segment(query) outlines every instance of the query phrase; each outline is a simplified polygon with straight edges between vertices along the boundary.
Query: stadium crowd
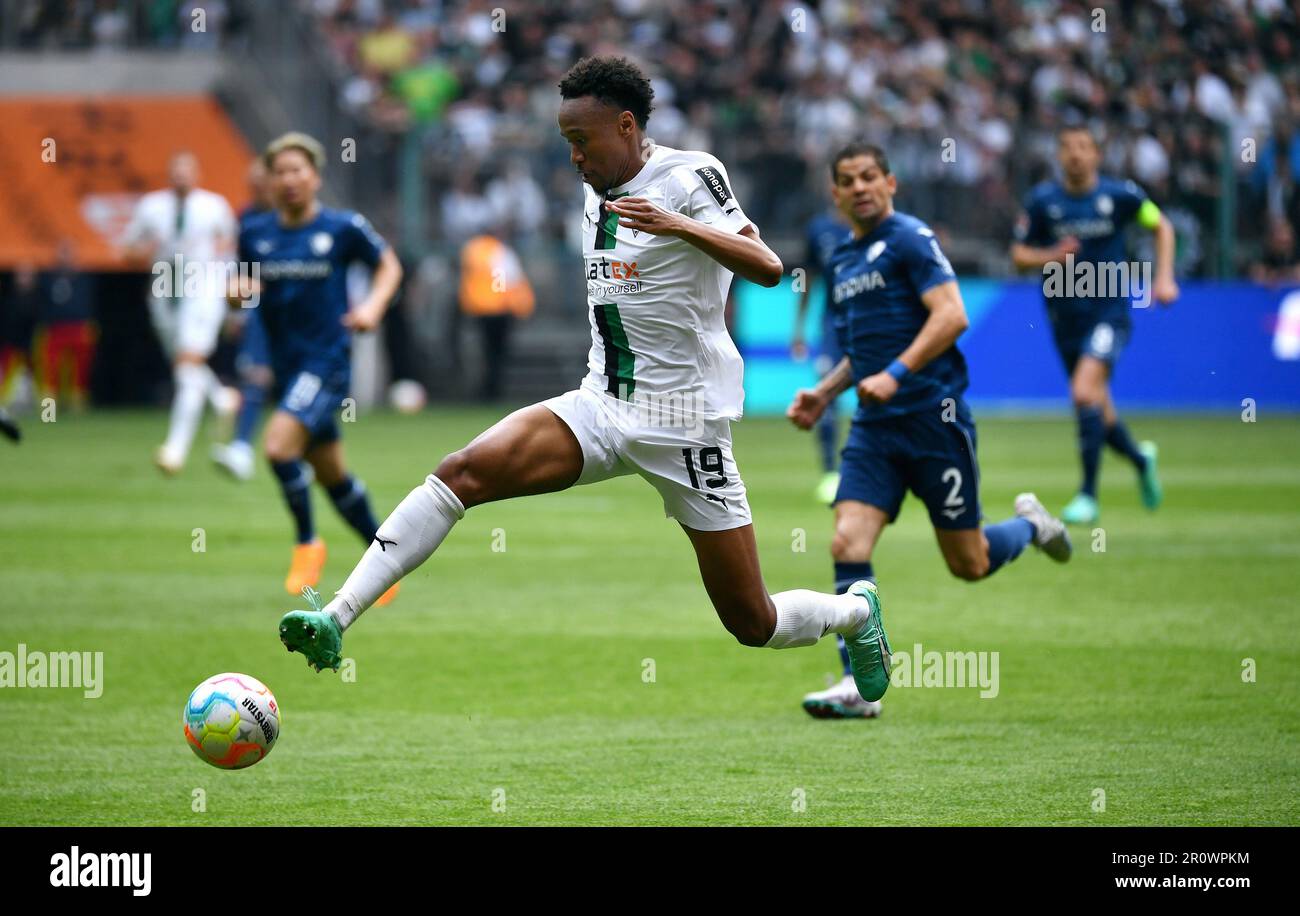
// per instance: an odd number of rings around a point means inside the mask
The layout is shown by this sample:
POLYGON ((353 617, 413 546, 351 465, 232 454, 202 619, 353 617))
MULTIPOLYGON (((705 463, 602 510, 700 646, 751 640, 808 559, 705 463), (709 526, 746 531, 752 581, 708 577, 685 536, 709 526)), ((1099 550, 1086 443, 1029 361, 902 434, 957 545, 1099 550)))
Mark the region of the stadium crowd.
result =
POLYGON ((556 80, 576 56, 624 51, 654 70, 657 108, 649 132, 661 144, 711 149, 728 164, 749 213, 768 231, 793 231, 822 205, 825 163, 832 150, 853 136, 868 135, 891 151, 904 190, 902 200, 959 239, 1005 239, 1023 192, 1051 169, 1056 126, 1082 119, 1104 139, 1108 170, 1135 177, 1172 216, 1180 231, 1180 269, 1205 273, 1219 199, 1229 185, 1237 200, 1240 271, 1262 254, 1266 239, 1300 228, 1300 56, 1300 4, 1271 0, 1169 0, 1092 4, 1060 0, 889 0, 877 3, 701 0, 541 0, 520 11, 485 0, 303 0, 313 10, 336 58, 350 69, 339 101, 385 131, 425 131, 427 175, 439 198, 444 239, 455 242, 508 217, 516 234, 561 233, 575 193, 563 146, 553 142, 556 80))
POLYGON ((8 33, 5 37, 20 49, 70 51, 92 49, 106 50, 140 46, 168 49, 210 50, 221 47, 244 27, 240 0, 14 0, 4 5, 5 18, 0 23, 8 33))

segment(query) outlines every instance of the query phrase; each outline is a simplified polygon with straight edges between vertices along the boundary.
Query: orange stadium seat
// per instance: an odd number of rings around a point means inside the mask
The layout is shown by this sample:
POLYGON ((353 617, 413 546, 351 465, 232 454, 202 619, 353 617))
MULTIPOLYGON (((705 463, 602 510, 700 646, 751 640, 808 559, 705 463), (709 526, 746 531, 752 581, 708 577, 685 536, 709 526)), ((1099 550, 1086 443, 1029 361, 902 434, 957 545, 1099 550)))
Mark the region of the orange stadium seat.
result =
POLYGON ((0 123, 5 124, 6 142, 0 146, 0 240, 0 270, 26 262, 42 267, 53 263, 57 242, 70 237, 76 244, 82 270, 125 270, 116 247, 139 195, 165 185, 168 157, 185 148, 196 154, 201 164, 201 185, 226 197, 237 208, 246 198, 245 171, 254 151, 216 101, 208 96, 158 97, 56 98, 44 97, 0 98, 0 123))

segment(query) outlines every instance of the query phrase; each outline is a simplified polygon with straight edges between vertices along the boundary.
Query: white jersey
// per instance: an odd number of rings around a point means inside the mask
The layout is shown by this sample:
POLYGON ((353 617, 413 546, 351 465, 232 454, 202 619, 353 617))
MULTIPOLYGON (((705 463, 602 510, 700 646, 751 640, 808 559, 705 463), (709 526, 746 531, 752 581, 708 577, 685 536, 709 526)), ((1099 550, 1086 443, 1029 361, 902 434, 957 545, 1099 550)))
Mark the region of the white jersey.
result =
MULTIPOLYGON (((679 410, 705 418, 740 418, 743 404, 743 361, 726 328, 723 313, 733 273, 686 240, 631 230, 618 224, 618 215, 602 210, 602 197, 585 184, 583 251, 593 343, 583 387, 636 403, 679 410)), ((724 166, 710 154, 658 146, 634 178, 606 193, 605 197, 643 197, 657 205, 733 234, 750 224, 732 193, 724 166)))
POLYGON ((185 261, 208 262, 233 257, 233 243, 237 233, 234 214, 225 198, 213 192, 196 188, 186 194, 182 208, 175 190, 165 189, 147 193, 140 198, 126 232, 126 242, 130 244, 147 239, 155 241, 154 260, 171 261, 179 254, 185 261))

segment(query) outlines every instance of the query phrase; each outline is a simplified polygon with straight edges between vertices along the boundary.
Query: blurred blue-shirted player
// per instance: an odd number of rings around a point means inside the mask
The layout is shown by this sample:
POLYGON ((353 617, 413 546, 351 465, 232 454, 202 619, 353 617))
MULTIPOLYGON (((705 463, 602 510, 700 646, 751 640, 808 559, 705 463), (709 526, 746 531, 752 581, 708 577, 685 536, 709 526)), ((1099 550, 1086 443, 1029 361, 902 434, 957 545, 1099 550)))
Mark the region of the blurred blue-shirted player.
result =
POLYGON ((1091 525, 1099 519, 1097 484, 1103 443, 1128 459, 1137 470, 1143 504, 1155 510, 1163 498, 1156 467, 1157 451, 1154 442, 1135 444, 1113 403, 1109 379, 1130 335, 1132 297, 1149 297, 1165 305, 1179 296, 1173 270, 1176 237, 1171 224, 1136 183, 1099 176, 1101 151, 1094 137, 1084 126, 1062 128, 1058 135, 1058 158, 1063 180, 1043 182, 1029 193, 1010 254, 1017 268, 1044 271, 1044 297, 1056 347, 1070 377, 1072 399, 1076 411, 1082 471, 1081 489, 1061 513, 1065 523, 1091 525), (1124 230, 1133 222, 1156 233, 1154 280, 1142 275, 1142 265, 1127 265, 1124 230), (1063 295, 1079 289, 1046 282, 1049 271, 1076 276, 1091 270, 1093 295, 1063 295), (1138 269, 1112 270, 1121 265, 1138 269))
MULTIPOLYGON (((325 559, 325 544, 314 532, 309 490, 312 475, 327 491, 340 516, 369 544, 378 529, 364 486, 346 470, 336 413, 350 389, 351 332, 377 328, 401 280, 401 268, 395 253, 359 213, 322 207, 317 199, 324 154, 319 143, 305 134, 289 133, 270 143, 264 155, 276 210, 251 217, 240 229, 239 262, 258 265, 257 290, 241 290, 241 297, 256 295, 259 323, 265 332, 279 401, 264 430, 264 450, 295 522, 297 543, 285 588, 293 594, 318 583, 325 559), (371 289, 364 300, 350 311, 346 285, 347 266, 359 260, 374 269, 371 289)), ((392 600, 396 586, 380 600, 392 600)))
MULTIPOLYGON (((839 151, 831 164, 834 202, 852 226, 852 237, 833 250, 827 272, 835 330, 845 358, 814 388, 799 390, 787 414, 799 428, 810 429, 837 395, 854 385, 860 401, 842 455, 832 551, 837 592, 859 579, 874 579, 871 554, 884 526, 895 519, 909 490, 925 504, 950 573, 968 581, 983 579, 1017 557, 1031 541, 1059 563, 1068 560, 1072 549, 1063 524, 1048 513, 1032 493, 1022 493, 1015 499, 1015 517, 981 528, 975 424, 963 397, 968 381, 965 360, 954 343, 969 324, 955 275, 933 232, 919 219, 892 209, 896 183, 883 150, 870 144, 854 143, 839 151)), ((818 718, 874 717, 881 705, 863 700, 851 677, 828 689, 805 696, 804 709, 818 718)))
MULTIPOLYGON (((241 401, 232 440, 227 444, 215 444, 212 449, 212 460, 237 480, 246 481, 252 478, 255 463, 252 438, 268 392, 273 381, 268 344, 257 309, 240 310, 242 319, 236 365, 240 381, 241 401)), ((247 179, 252 202, 238 215, 241 231, 253 217, 273 210, 266 166, 259 157, 251 163, 247 179)))
MULTIPOLYGON (((825 280, 827 264, 834 249, 852 236, 852 231, 835 210, 817 215, 808 223, 806 234, 806 254, 802 265, 806 273, 802 292, 799 299, 791 348, 791 356, 798 361, 807 359, 808 350, 804 337, 804 328, 814 280, 822 278, 824 292, 820 340, 816 362, 818 376, 825 376, 840 360, 842 356, 831 319, 830 288, 825 280)), ((817 438, 823 474, 816 491, 817 501, 827 504, 833 503, 839 480, 837 469, 838 431, 838 412, 833 402, 827 408, 817 425, 817 438)))

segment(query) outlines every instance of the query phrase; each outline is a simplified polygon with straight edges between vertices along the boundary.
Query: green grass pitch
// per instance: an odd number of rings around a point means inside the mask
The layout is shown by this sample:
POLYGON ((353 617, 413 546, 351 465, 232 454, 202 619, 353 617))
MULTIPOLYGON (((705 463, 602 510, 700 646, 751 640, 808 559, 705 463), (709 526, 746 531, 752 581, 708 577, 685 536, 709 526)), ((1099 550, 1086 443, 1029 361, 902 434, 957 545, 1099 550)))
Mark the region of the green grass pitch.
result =
MULTIPOLYGON (((1294 824, 1300 822, 1300 625, 1294 578, 1300 567, 1300 426, 1295 417, 1131 417, 1134 434, 1161 442, 1167 505, 1152 516, 1140 508, 1132 471, 1112 454, 1103 463, 1103 553, 1090 533, 1075 531, 1077 557, 1063 569, 1032 551, 985 583, 965 584, 948 576, 919 503, 910 498, 874 558, 894 648, 999 652, 1000 695, 982 700, 975 689, 891 688, 879 721, 814 722, 798 702, 838 667, 833 644, 779 652, 739 647, 718 624, 699 582, 688 541, 637 477, 473 510, 389 608, 370 610, 345 639, 356 682, 314 672, 277 642, 276 620, 297 602, 282 593, 291 526, 264 466, 250 485, 232 484, 208 465, 203 434, 182 478, 161 480, 149 462, 166 423, 162 413, 103 413, 27 424, 27 440, 16 449, 0 442, 0 650, 103 651, 104 694, 91 701, 72 689, 0 689, 0 824, 868 824, 1294 824), (200 763, 182 740, 180 707, 199 680, 230 669, 266 680, 285 713, 275 751, 251 770, 224 773, 200 763), (193 551, 195 528, 203 528, 206 551, 193 551), (1243 680, 1243 659, 1253 659, 1255 682, 1243 680)), ((812 440, 773 418, 738 423, 735 447, 749 490, 768 587, 828 589, 831 514, 811 500, 817 472, 812 440)), ((447 453, 490 423, 498 414, 461 408, 408 417, 366 414, 344 429, 350 457, 382 516, 447 453)), ((1031 488, 1058 509, 1076 484, 1073 425, 1065 419, 985 418, 980 421, 983 508, 990 521, 1007 516, 1016 492, 1031 488)), ((337 587, 362 549, 317 489, 313 501, 330 553, 323 593, 337 587)))

